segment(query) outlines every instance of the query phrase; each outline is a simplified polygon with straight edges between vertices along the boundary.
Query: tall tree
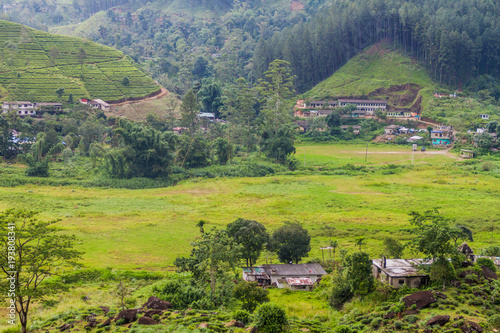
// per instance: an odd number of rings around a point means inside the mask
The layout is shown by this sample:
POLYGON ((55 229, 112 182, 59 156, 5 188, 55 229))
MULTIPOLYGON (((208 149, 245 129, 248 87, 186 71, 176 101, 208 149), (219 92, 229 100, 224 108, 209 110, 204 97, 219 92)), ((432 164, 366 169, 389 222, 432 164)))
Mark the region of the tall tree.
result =
POLYGON ((311 237, 308 232, 308 230, 303 228, 301 224, 287 222, 285 225, 274 231, 272 238, 272 245, 278 255, 279 260, 284 263, 291 263, 295 262, 297 264, 303 257, 307 257, 310 250, 311 250, 310 243, 311 237))
POLYGON ((246 265, 251 266, 255 264, 265 244, 269 242, 269 236, 264 225, 256 221, 239 218, 228 225, 226 229, 229 236, 233 237, 236 243, 242 245, 242 258, 246 260, 246 265))
POLYGON ((49 277, 60 272, 68 267, 75 266, 82 253, 74 249, 76 237, 63 234, 54 224, 59 221, 38 221, 37 213, 23 210, 8 210, 0 214, 0 235, 4 250, 0 253, 0 257, 3 263, 2 270, 6 277, 2 282, 8 281, 9 285, 4 290, 9 290, 9 296, 15 298, 15 311, 17 312, 23 333, 27 332, 29 310, 33 302, 41 299, 54 289, 42 283, 49 277))
POLYGON ((182 126, 187 127, 190 131, 192 137, 196 132, 198 121, 199 108, 199 104, 196 95, 191 88, 182 99, 182 103, 180 108, 181 116, 181 122, 182 126))
POLYGON ((290 63, 277 59, 270 63, 268 70, 264 74, 264 78, 260 79, 256 88, 261 98, 261 103, 263 106, 261 112, 262 121, 266 127, 273 129, 276 134, 283 125, 291 124, 292 116, 290 106, 288 101, 295 95, 295 91, 293 87, 293 81, 295 77, 291 74, 290 63))
POLYGON ((346 257, 346 274, 346 278, 351 288, 351 292, 357 295, 365 295, 369 293, 374 290, 374 280, 372 272, 372 262, 368 254, 363 252, 358 252, 346 257))

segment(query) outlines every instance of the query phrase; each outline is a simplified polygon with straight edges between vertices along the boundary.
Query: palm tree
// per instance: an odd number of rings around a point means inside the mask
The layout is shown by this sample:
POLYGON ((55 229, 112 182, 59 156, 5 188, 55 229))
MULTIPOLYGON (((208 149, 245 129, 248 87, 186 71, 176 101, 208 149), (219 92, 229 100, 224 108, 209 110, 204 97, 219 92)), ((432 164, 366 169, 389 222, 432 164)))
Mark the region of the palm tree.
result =
POLYGON ((330 246, 332 248, 333 256, 334 261, 335 259, 335 255, 336 249, 338 246, 338 241, 331 241, 330 246))
POLYGON ((359 251, 361 251, 361 247, 366 244, 364 240, 365 240, 365 237, 358 237, 355 241, 355 245, 358 246, 359 246, 359 251))
POLYGON ((198 227, 199 227, 201 235, 202 234, 204 234, 204 228, 203 228, 206 223, 207 225, 207 222, 203 220, 201 220, 195 225, 198 227))

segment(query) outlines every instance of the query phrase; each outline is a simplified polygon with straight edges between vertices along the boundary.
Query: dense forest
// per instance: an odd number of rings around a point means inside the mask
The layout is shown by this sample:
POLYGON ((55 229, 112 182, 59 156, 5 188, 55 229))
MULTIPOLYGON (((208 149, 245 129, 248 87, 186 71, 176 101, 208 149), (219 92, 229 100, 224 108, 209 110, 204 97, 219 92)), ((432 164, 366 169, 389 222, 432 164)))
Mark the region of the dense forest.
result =
POLYGON ((474 89, 490 89, 499 73, 500 26, 499 17, 500 5, 496 2, 478 0, 474 1, 422 0, 415 1, 353 0, 334 0, 328 8, 320 12, 311 20, 277 32, 269 39, 261 39, 257 45, 254 54, 256 75, 261 76, 270 62, 277 58, 289 61, 297 78, 296 85, 297 90, 304 92, 322 80, 328 77, 355 55, 368 46, 382 40, 389 40, 394 46, 402 49, 425 65, 437 82, 460 88, 465 83, 471 83, 471 78, 485 74, 492 76, 474 83, 474 89))

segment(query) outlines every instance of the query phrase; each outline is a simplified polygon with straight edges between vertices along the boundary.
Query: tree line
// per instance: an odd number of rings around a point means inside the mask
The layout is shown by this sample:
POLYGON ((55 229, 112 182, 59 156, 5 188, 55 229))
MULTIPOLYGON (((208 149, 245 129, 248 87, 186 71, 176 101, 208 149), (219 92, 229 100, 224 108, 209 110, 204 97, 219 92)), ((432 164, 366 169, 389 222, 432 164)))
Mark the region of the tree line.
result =
POLYGON ((334 0, 330 6, 315 15, 310 21, 302 22, 276 33, 270 38, 260 40, 256 46, 253 58, 257 77, 261 77, 270 62, 277 58, 289 61, 296 76, 295 86, 299 92, 304 92, 332 74, 355 55, 371 44, 385 40, 417 59, 428 69, 434 79, 440 83, 459 87, 474 77, 485 74, 498 78, 500 64, 498 56, 500 48, 500 22, 498 18, 499 7, 497 3, 483 0, 471 1, 434 0, 414 1, 356 0, 352 1, 334 0))

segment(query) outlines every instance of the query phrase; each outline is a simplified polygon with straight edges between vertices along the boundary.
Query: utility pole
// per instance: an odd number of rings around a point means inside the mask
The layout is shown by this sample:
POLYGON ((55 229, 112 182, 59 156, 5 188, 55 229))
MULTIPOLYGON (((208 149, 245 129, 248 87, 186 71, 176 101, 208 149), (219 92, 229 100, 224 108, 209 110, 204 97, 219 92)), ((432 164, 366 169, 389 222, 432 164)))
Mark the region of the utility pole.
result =
POLYGON ((368 141, 366 145, 365 160, 365 164, 367 162, 367 158, 368 146, 368 141))

